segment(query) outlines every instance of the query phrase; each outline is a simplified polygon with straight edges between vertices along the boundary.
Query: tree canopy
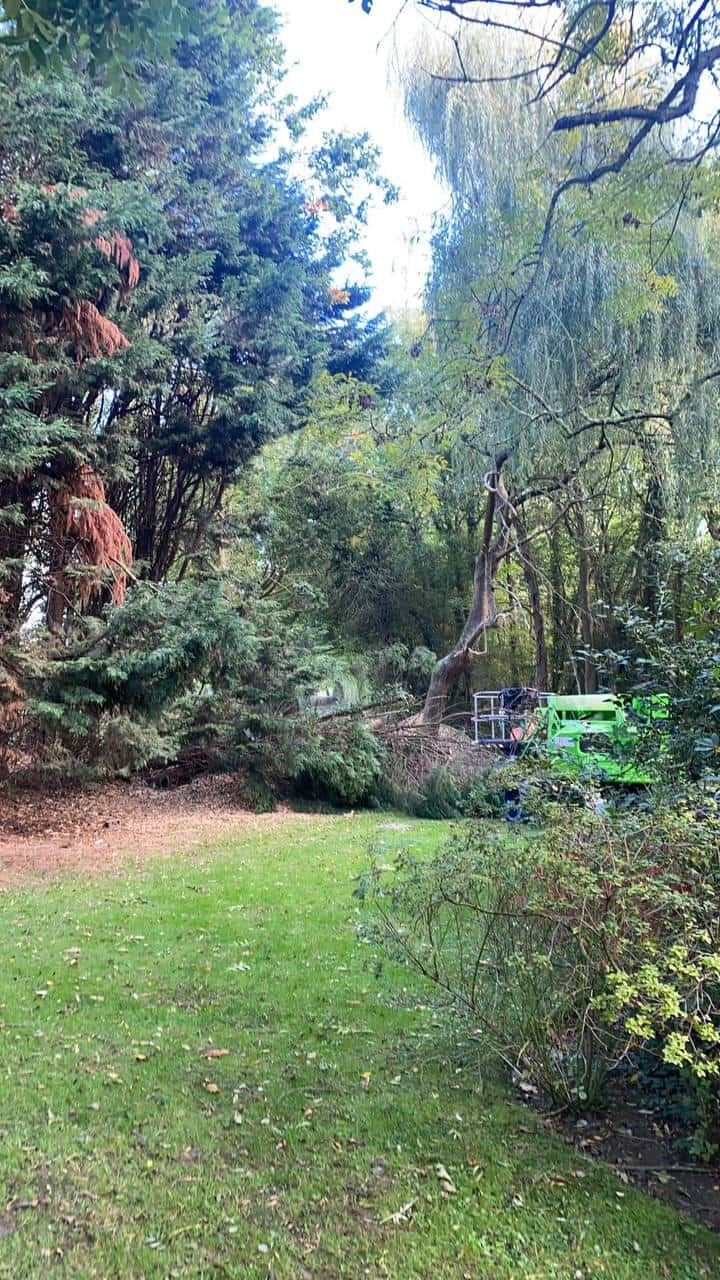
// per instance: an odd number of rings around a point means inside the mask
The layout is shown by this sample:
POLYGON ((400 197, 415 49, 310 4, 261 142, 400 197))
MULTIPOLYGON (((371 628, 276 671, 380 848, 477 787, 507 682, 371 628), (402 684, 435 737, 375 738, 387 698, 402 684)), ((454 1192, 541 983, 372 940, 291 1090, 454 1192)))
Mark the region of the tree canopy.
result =
MULTIPOLYGON (((236 700, 239 665, 218 656, 231 634, 275 636, 267 681, 296 686, 283 636, 302 634, 317 657, 307 668, 371 696, 390 688, 426 698, 425 719, 433 725, 454 705, 460 717, 476 680, 594 689, 611 669, 621 681, 626 610, 637 609, 681 635, 703 553, 717 528, 717 391, 720 363, 713 152, 696 155, 694 133, 649 134, 597 193, 587 169, 606 153, 598 131, 557 130, 558 102, 596 102, 619 93, 608 29, 572 70, 560 59, 541 91, 528 92, 538 33, 496 30, 467 6, 449 6, 441 28, 404 53, 402 80, 407 114, 451 194, 436 229, 424 314, 392 323, 371 311, 368 287, 344 275, 369 198, 393 199, 370 139, 330 134, 310 147, 305 127, 318 111, 282 97, 282 55, 269 9, 249 1, 208 12, 207 27, 180 33, 168 55, 133 59, 133 87, 119 91, 83 62, 56 75, 22 74, 9 53, 3 65, 6 198, 0 223, 4 458, 1 495, 2 608, 7 668, 19 688, 30 636, 45 635, 32 654, 65 654, 64 678, 42 664, 28 677, 47 718, 85 678, 84 715, 133 717, 121 688, 101 672, 130 667, 136 600, 156 600, 148 661, 173 670, 151 715, 178 741, 201 730, 181 699, 209 677, 230 690, 236 725, 272 721, 236 700), (211 645, 177 632, 163 659, 163 627, 208 580, 216 584, 211 645)), ((203 698, 206 736, 227 717, 203 698)), ((573 27, 576 42, 594 28, 597 5, 573 27)), ((632 136, 632 119, 616 119, 612 143, 632 136)))
POLYGON ((200 8, 183 0, 172 0, 161 4, 154 0, 64 0, 33 0, 32 4, 11 0, 3 0, 0 10, 2 24, 0 43, 26 73, 37 71, 62 72, 65 67, 84 62, 92 73, 101 68, 117 87, 133 73, 132 62, 141 50, 148 56, 168 56, 179 38, 201 30, 201 21, 220 23, 224 17, 222 4, 200 8))

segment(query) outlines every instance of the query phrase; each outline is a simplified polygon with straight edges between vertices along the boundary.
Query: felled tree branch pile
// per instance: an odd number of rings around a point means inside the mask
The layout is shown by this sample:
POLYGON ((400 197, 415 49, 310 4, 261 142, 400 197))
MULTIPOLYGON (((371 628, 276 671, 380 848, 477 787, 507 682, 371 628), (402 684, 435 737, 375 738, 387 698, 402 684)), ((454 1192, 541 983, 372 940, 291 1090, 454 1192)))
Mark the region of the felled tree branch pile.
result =
POLYGON ((377 722, 373 724, 373 731, 382 743, 386 753, 386 774, 392 786, 399 791, 419 791, 433 772, 440 767, 445 768, 456 780, 471 777, 490 764, 495 758, 481 748, 475 747, 468 735, 460 730, 444 725, 431 731, 415 717, 390 724, 377 722))

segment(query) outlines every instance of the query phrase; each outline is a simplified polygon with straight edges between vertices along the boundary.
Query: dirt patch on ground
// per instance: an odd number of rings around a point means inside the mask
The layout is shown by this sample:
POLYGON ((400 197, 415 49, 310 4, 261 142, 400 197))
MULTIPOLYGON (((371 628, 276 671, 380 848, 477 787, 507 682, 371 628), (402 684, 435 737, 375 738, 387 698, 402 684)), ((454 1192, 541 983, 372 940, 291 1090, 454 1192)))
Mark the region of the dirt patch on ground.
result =
POLYGON ((279 825, 292 818, 317 822, 316 814, 296 814, 285 808, 269 814, 257 814, 242 806, 237 779, 230 775, 201 778, 177 789, 161 791, 139 783, 114 783, 81 790, 69 790, 50 794, 27 791, 0 794, 0 888, 28 880, 41 880, 65 872, 103 872, 129 860, 141 861, 149 856, 192 852, 212 838, 279 825))
POLYGON ((696 1219, 712 1230, 720 1232, 720 1166, 715 1159, 707 1165, 692 1159, 682 1145, 683 1136, 678 1128, 670 1125, 648 1099, 633 1103, 627 1090, 621 1084, 611 1092, 609 1109, 578 1119, 559 1117, 546 1120, 547 1126, 560 1131, 567 1142, 577 1147, 586 1154, 602 1161, 618 1175, 618 1195, 623 1195, 622 1184, 633 1183, 655 1198, 665 1201, 696 1219))

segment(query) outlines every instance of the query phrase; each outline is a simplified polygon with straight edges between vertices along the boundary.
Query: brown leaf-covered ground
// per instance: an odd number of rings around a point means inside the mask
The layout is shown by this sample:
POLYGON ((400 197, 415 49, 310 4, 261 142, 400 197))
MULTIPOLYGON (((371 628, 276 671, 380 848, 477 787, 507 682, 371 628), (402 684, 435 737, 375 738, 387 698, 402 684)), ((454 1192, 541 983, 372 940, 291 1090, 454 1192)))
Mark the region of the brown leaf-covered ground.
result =
POLYGON ((720 1164, 715 1156, 707 1165, 688 1154, 680 1127, 669 1123, 656 1103, 619 1083, 611 1090, 606 1109, 580 1118, 563 1115, 547 1120, 548 1127, 560 1132, 568 1143, 605 1164, 616 1172, 621 1182, 637 1185, 653 1197, 671 1204, 681 1212, 687 1213, 714 1231, 720 1231, 720 1164))
MULTIPOLYGON (((0 791, 0 887, 26 879, 44 879, 63 872, 103 872, 125 862, 159 855, 189 853, 220 834, 228 837, 243 829, 276 826, 287 821, 291 811, 284 809, 268 814, 257 814, 242 806, 237 778, 230 776, 202 777, 183 787, 163 791, 140 783, 110 783, 83 790, 70 789, 49 794, 30 790, 0 791)), ((295 822, 304 815, 292 814, 295 822)))

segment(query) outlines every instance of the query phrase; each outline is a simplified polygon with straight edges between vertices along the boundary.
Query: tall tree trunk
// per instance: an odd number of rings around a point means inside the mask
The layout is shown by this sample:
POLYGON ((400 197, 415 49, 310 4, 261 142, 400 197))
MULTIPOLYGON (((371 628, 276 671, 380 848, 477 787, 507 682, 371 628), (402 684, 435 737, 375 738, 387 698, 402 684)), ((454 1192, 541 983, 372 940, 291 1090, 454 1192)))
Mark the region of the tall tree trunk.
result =
MULTIPOLYGON (((506 643, 503 647, 506 651, 506 658, 505 669, 507 673, 503 681, 509 686, 521 686, 523 679, 519 658, 518 645, 518 627, 516 617, 511 615, 510 623, 506 629, 506 643)), ((506 587, 511 600, 518 599, 511 567, 508 563, 506 571, 506 587)))
POLYGON ((48 496, 50 515, 49 523, 50 543, 48 571, 48 590, 46 606, 46 627, 52 632, 58 635, 62 630, 68 603, 66 573, 71 553, 71 548, 67 535, 66 526, 67 508, 59 499, 56 491, 51 491, 48 496))
POLYGON ((566 599, 566 592, 559 524, 555 521, 550 534, 550 562, 549 571, 551 598, 550 606, 551 622, 552 656, 551 687, 554 692, 559 690, 562 678, 565 673, 568 656, 572 651, 572 642, 569 636, 566 599))
POLYGON ((548 661, 545 624, 537 560, 523 523, 517 520, 519 550, 528 595, 535 652, 535 687, 539 690, 546 690, 548 681, 548 661))
POLYGON ((508 550, 511 520, 514 513, 503 481, 502 470, 508 456, 505 452, 497 456, 492 470, 486 478, 487 495, 483 525, 482 543, 475 563, 472 602, 461 635, 452 650, 438 661, 432 675, 421 717, 422 724, 438 725, 442 720, 452 688, 458 679, 469 670, 474 648, 485 633, 497 625, 499 616, 495 598, 495 587, 498 570, 508 550))
POLYGON ((13 478, 0 486, 0 635, 15 631, 20 621, 23 593, 23 582, 32 500, 31 490, 13 478), (13 511, 11 518, 6 514, 9 510, 13 511))
POLYGON ((663 480, 656 443, 652 442, 642 450, 648 479, 638 530, 636 553, 635 595, 640 604, 654 614, 658 604, 662 574, 661 555, 660 548, 666 533, 667 515, 663 480))
POLYGON ((685 563, 679 556, 673 568, 671 581, 673 622, 673 634, 674 642, 677 646, 682 643, 684 627, 684 607, 685 563))
POLYGON ((590 560, 587 540, 588 536, 584 512, 581 505, 577 507, 578 558, 578 599, 581 628, 581 634, 584 651, 583 665, 584 671, 584 693, 593 693, 597 692, 597 673, 592 653, 594 645, 594 626, 590 600, 590 560))

